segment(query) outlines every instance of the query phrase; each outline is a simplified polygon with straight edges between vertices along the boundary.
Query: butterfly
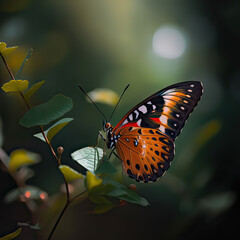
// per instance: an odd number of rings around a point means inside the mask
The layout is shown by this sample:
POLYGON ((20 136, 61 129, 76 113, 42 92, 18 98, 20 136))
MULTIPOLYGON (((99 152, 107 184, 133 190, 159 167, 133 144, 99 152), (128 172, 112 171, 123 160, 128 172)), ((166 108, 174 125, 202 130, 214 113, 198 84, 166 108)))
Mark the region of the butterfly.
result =
POLYGON ((167 87, 157 92, 138 104, 125 115, 114 128, 109 121, 104 122, 103 129, 106 134, 106 144, 108 148, 117 151, 117 155, 121 159, 124 170, 128 176, 138 181, 148 182, 155 181, 164 174, 170 165, 175 153, 175 146, 174 141, 181 131, 187 119, 200 100, 203 90, 202 84, 197 81, 189 81, 175 84, 167 87))

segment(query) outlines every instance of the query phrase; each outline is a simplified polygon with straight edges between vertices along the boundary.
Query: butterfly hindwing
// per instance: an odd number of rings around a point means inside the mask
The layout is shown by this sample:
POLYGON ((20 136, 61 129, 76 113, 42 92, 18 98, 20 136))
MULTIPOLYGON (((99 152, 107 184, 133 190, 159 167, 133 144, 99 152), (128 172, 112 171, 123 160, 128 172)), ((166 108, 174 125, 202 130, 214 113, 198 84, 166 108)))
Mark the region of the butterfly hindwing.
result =
POLYGON ((148 98, 143 101, 126 114, 120 122, 116 126, 113 131, 117 131, 117 129, 130 126, 137 127, 158 129, 163 133, 167 135, 173 140, 179 135, 181 130, 190 114, 199 101, 202 94, 202 87, 201 82, 191 81, 189 82, 184 82, 172 85, 154 94, 148 98))
POLYGON ((118 140, 116 147, 117 152, 119 156, 122 160, 123 167, 126 173, 131 177, 139 181, 149 182, 150 181, 155 181, 170 167, 170 163, 174 156, 174 143, 171 138, 160 132, 159 130, 146 128, 141 128, 128 127, 120 129, 119 133, 121 136, 118 140))

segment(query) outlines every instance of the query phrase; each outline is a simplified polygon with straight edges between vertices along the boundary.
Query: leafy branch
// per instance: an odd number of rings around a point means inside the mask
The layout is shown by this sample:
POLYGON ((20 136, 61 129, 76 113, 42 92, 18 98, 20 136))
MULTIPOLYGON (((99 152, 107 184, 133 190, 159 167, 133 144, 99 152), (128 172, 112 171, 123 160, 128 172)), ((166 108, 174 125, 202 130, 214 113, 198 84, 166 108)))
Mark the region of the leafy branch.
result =
MULTIPOLYGON (((48 239, 51 239, 61 219, 71 203, 77 200, 83 200, 87 198, 95 205, 93 212, 95 214, 101 214, 110 210, 115 207, 125 205, 127 202, 144 206, 148 205, 147 200, 139 196, 136 191, 136 185, 130 184, 128 187, 112 179, 111 176, 118 171, 109 160, 101 148, 97 147, 87 147, 77 150, 71 154, 72 158, 87 170, 86 175, 80 173, 68 166, 61 163, 62 155, 64 150, 63 147, 58 147, 56 152, 53 148, 51 143, 54 136, 73 120, 73 118, 62 118, 56 122, 45 131, 43 126, 47 125, 61 117, 73 107, 72 99, 61 94, 53 96, 48 102, 40 104, 36 106, 31 106, 30 99, 44 83, 45 81, 38 82, 29 88, 29 80, 24 80, 16 79, 5 59, 5 54, 14 51, 17 47, 7 48, 5 43, 0 43, 0 55, 5 65, 12 80, 6 83, 1 87, 4 92, 11 94, 19 95, 22 99, 28 110, 20 120, 19 123, 23 126, 29 128, 37 125, 41 131, 33 136, 43 141, 48 145, 53 156, 58 163, 58 167, 62 174, 66 191, 66 202, 49 235, 48 239), (85 187, 84 191, 73 196, 70 195, 69 182, 80 179, 84 180, 85 187)), ((115 103, 118 98, 114 92, 102 89, 97 89, 91 92, 93 99, 111 105, 110 99, 115 103)), ((18 154, 18 158, 15 162, 10 159, 10 162, 14 162, 14 169, 15 171, 23 165, 35 163, 24 153, 21 162, 18 154)), ((32 53, 31 49, 16 75, 19 77, 23 69, 24 65, 29 59, 32 53)), ((28 198, 32 192, 37 190, 33 188, 24 189, 28 198)), ((9 169, 9 165, 6 167, 9 169)))

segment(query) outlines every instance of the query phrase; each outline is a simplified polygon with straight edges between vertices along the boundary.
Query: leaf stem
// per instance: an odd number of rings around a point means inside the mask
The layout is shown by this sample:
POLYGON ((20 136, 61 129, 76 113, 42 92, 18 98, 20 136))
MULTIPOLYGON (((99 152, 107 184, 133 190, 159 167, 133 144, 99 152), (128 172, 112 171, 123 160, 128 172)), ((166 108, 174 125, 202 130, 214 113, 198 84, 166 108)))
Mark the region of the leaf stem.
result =
POLYGON ((15 80, 15 78, 8 65, 6 61, 1 52, 0 53, 1 57, 10 75, 13 80, 15 80))

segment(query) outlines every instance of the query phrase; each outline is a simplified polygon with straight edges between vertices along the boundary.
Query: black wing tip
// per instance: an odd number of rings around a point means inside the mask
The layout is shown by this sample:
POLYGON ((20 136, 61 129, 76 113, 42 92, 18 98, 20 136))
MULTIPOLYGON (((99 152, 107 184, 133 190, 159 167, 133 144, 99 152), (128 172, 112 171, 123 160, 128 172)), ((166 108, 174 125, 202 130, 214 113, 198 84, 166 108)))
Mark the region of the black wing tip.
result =
POLYGON ((136 175, 127 175, 131 178, 138 182, 143 183, 150 183, 155 182, 161 178, 159 177, 162 177, 166 171, 167 169, 164 171, 162 171, 162 170, 155 173, 147 177, 145 173, 145 176, 141 176, 141 174, 138 178, 136 175))

